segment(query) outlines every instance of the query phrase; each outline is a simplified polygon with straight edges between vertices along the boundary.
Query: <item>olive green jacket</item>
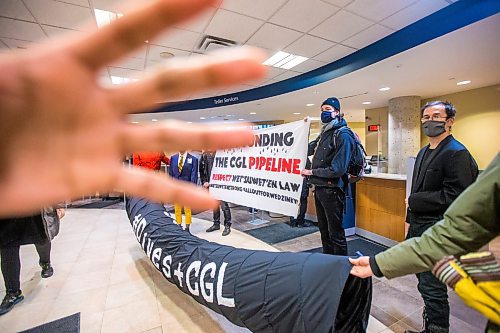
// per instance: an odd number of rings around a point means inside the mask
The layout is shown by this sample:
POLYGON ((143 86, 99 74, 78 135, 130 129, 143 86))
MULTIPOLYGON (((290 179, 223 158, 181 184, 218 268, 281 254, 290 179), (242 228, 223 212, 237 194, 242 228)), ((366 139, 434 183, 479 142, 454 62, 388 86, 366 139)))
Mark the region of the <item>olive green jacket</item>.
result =
POLYGON ((444 214, 444 219, 427 230, 421 237, 411 238, 375 256, 376 264, 385 277, 394 278, 408 274, 429 271, 437 261, 448 255, 460 255, 475 251, 493 239, 500 234, 500 152, 474 183, 463 192, 451 205, 444 214))

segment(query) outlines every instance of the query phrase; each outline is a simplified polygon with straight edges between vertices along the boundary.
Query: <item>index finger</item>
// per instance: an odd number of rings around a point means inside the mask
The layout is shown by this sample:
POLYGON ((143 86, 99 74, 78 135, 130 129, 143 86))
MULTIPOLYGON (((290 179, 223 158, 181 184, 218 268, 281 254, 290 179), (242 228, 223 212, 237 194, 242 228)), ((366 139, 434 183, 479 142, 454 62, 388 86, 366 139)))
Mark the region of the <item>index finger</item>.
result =
POLYGON ((216 3, 219 0, 158 0, 126 15, 103 28, 97 32, 81 40, 70 46, 70 51, 85 65, 93 70, 97 70, 109 63, 122 57, 131 51, 144 44, 145 41, 151 39, 167 27, 194 16, 201 11, 216 3))

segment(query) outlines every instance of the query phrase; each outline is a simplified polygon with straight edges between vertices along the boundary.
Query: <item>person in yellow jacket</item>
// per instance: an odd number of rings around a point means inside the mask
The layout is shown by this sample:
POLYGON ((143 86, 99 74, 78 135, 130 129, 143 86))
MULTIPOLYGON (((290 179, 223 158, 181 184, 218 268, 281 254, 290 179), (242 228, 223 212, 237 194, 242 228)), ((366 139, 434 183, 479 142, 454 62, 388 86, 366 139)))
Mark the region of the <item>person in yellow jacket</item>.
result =
MULTIPOLYGON (((362 257, 350 260, 353 265, 351 274, 360 277, 368 277, 374 275, 391 279, 396 277, 430 270, 443 258, 450 255, 457 257, 476 251, 500 234, 500 152, 474 183, 459 196, 446 211, 442 220, 429 229, 420 237, 409 239, 373 257, 362 257)), ((500 332, 500 323, 492 310, 498 315, 499 303, 499 284, 493 276, 488 280, 476 283, 459 264, 454 264, 462 280, 472 282, 476 287, 467 282, 463 283, 464 287, 457 290, 457 294, 463 298, 465 302, 487 316, 489 320, 487 332, 500 332), (479 290, 489 296, 488 300, 477 299, 479 290)), ((478 257, 485 255, 471 255, 478 257)), ((466 256, 462 260, 470 258, 466 256)))

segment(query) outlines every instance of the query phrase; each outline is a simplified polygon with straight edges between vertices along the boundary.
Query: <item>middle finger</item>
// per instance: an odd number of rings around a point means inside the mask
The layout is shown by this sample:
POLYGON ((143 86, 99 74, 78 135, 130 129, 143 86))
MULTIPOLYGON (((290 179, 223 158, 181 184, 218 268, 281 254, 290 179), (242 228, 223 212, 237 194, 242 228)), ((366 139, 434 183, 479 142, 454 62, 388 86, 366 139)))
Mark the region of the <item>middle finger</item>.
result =
POLYGON ((266 68, 261 64, 265 56, 263 52, 255 48, 243 47, 214 53, 209 56, 197 56, 185 59, 170 61, 158 71, 140 81, 109 89, 108 94, 110 102, 122 113, 138 112, 154 105, 159 102, 171 101, 195 92, 234 85, 245 81, 259 79, 265 76, 266 68))

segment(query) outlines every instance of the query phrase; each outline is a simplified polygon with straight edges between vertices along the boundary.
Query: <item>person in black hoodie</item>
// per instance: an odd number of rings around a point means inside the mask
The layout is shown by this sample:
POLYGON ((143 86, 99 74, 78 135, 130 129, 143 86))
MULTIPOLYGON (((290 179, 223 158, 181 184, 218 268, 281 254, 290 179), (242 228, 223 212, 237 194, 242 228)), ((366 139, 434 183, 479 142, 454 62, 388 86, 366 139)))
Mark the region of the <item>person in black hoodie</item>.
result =
MULTIPOLYGON (((213 209, 213 225, 206 230, 206 232, 212 232, 220 229, 220 209, 222 209, 224 216, 224 225, 225 227, 223 231, 222 236, 227 236, 231 231, 231 214, 230 209, 227 202, 221 200, 219 206, 213 209)), ((204 188, 209 188, 210 178, 211 173, 215 157, 215 152, 211 151, 204 151, 201 157, 199 169, 201 182, 204 188)))
POLYGON ((323 125, 321 132, 317 139, 309 143, 308 155, 313 155, 312 168, 302 170, 302 175, 309 177, 309 183, 315 186, 314 194, 317 216, 324 254, 347 255, 347 244, 344 230, 342 226, 345 197, 344 186, 347 181, 345 177, 355 143, 353 137, 346 131, 338 131, 342 128, 348 126, 340 111, 340 101, 334 97, 330 97, 323 102, 321 108, 321 118, 323 125))

